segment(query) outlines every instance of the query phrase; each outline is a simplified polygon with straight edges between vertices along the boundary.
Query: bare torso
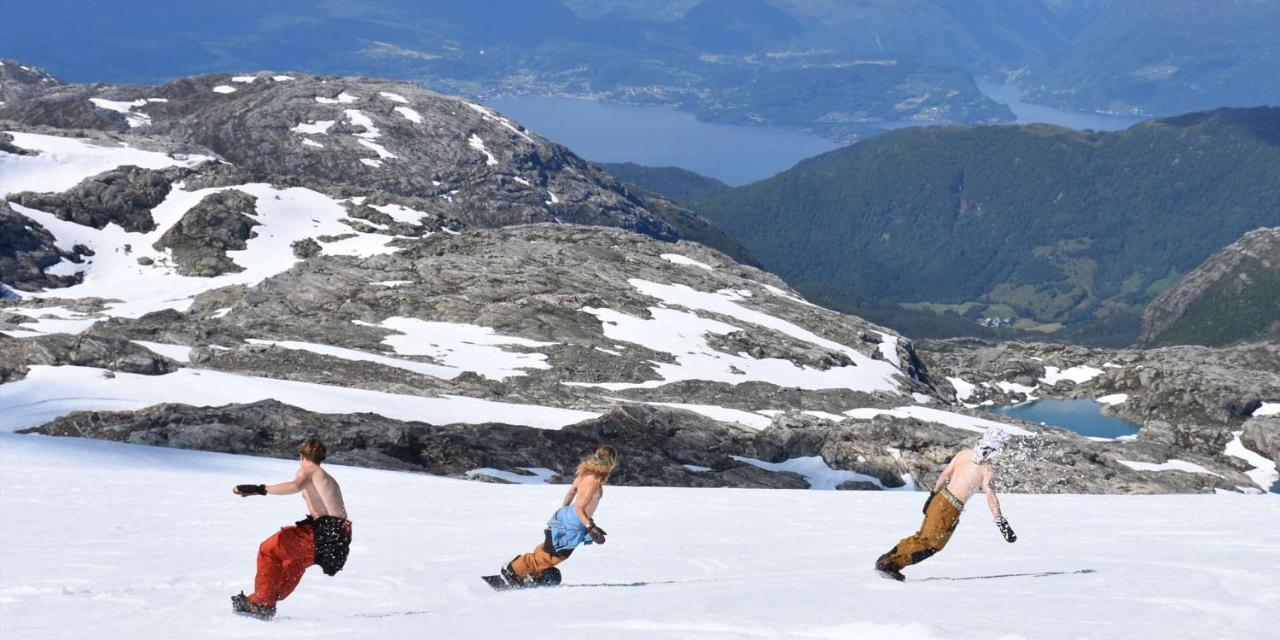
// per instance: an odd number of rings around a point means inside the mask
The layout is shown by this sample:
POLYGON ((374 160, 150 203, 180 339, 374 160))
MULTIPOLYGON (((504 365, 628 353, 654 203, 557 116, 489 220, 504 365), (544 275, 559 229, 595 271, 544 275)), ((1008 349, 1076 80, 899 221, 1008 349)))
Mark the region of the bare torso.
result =
POLYGON ((309 514, 316 518, 329 515, 346 519, 347 515, 340 487, 336 480, 321 467, 317 465, 304 465, 299 471, 295 480, 307 506, 309 514))
POLYGON ((993 472, 990 464, 978 464, 973 461, 973 450, 966 449, 956 454, 948 466, 950 473, 946 487, 954 496, 962 502, 967 502, 978 490, 985 490, 990 484, 993 472))

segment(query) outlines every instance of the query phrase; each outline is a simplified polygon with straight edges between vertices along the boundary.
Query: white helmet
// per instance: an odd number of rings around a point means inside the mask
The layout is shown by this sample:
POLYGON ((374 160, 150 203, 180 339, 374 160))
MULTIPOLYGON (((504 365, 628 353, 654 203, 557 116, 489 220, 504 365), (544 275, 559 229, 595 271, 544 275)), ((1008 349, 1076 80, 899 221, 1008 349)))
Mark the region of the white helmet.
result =
POLYGON ((1000 452, 1010 438, 1010 434, 1002 427, 994 426, 988 428, 980 438, 975 448, 973 459, 974 462, 979 464, 990 459, 1000 452))

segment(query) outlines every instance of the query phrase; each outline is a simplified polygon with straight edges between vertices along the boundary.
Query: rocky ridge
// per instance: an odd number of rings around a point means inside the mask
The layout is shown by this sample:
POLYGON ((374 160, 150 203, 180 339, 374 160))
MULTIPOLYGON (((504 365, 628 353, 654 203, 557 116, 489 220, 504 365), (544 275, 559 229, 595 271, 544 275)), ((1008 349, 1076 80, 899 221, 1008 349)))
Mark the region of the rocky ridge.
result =
POLYGON ((1139 341, 1144 344, 1196 344, 1219 345, 1240 341, 1263 339, 1280 339, 1280 227, 1256 229, 1247 233, 1237 241, 1217 252, 1154 299, 1143 312, 1139 341))

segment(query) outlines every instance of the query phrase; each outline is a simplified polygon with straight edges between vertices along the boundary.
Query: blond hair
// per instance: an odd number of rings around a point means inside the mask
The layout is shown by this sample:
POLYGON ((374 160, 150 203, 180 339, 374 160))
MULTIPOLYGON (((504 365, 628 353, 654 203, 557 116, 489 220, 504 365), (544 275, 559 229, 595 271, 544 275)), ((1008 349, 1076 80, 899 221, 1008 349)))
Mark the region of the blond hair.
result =
POLYGON ((577 466, 576 476, 589 475, 596 476, 604 482, 616 466, 617 454, 615 447, 605 445, 598 447, 593 455, 586 458, 577 466))

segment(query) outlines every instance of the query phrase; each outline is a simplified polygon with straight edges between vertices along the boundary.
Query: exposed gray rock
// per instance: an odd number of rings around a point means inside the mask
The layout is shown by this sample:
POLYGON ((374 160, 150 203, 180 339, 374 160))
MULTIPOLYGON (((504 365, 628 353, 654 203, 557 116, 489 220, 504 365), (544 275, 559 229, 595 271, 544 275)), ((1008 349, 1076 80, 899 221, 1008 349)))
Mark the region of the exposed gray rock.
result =
POLYGON ((61 262, 64 257, 71 258, 75 256, 59 250, 52 235, 41 226, 28 218, 13 211, 6 201, 0 200, 0 281, 22 290, 34 290, 67 286, 79 281, 78 275, 57 275, 46 273, 46 269, 61 262))
POLYGON ((179 272, 184 275, 208 277, 230 272, 242 271, 243 267, 235 264, 225 253, 229 250, 242 250, 246 248, 246 241, 254 235, 252 227, 261 224, 252 217, 256 213, 254 196, 232 189, 209 194, 194 206, 155 243, 155 249, 170 249, 179 272))
POLYGON ((125 166, 97 175, 62 193, 26 193, 9 194, 8 199, 19 204, 53 214, 61 219, 100 229, 111 223, 117 224, 127 231, 146 232, 156 227, 149 211, 162 202, 169 193, 172 181, 181 175, 180 171, 170 170, 158 171, 125 166))
POLYGON ((69 365, 91 367, 148 375, 160 375, 174 371, 177 367, 175 362, 122 338, 54 334, 25 339, 15 339, 0 335, 0 384, 24 378, 30 365, 69 365))

